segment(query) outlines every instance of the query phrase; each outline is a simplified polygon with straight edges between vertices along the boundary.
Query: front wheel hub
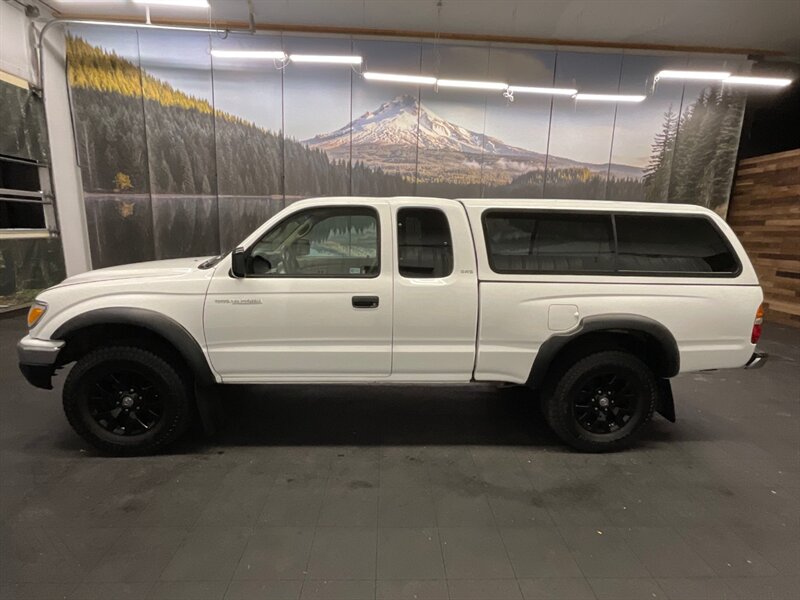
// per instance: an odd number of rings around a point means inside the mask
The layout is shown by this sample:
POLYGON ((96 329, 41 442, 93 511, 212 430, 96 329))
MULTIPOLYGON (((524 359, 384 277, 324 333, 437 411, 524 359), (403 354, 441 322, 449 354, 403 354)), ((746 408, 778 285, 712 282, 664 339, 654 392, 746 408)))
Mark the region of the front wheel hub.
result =
POLYGON ((134 369, 120 368, 99 373, 87 386, 87 407, 90 417, 103 429, 110 433, 124 437, 142 435, 151 430, 160 422, 165 410, 163 397, 156 383, 148 376, 134 369))

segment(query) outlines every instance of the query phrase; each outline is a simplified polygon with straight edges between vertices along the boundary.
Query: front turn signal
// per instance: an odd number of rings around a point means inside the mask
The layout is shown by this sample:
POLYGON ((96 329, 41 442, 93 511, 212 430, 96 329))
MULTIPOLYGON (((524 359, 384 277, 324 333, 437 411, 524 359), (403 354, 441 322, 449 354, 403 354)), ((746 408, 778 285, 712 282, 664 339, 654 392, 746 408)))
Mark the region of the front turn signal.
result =
POLYGON ((28 328, 34 327, 45 313, 47 309, 47 305, 44 303, 36 301, 31 306, 28 312, 27 319, 28 328))

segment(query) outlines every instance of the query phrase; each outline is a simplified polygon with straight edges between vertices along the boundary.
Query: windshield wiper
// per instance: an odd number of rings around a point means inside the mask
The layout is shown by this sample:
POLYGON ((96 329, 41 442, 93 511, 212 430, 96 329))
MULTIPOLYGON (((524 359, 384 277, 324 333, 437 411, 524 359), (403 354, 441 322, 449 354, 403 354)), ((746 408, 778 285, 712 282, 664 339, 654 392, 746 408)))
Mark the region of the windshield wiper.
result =
POLYGON ((231 252, 229 251, 224 253, 210 258, 203 262, 198 265, 198 268, 203 270, 215 267, 225 256, 231 252))

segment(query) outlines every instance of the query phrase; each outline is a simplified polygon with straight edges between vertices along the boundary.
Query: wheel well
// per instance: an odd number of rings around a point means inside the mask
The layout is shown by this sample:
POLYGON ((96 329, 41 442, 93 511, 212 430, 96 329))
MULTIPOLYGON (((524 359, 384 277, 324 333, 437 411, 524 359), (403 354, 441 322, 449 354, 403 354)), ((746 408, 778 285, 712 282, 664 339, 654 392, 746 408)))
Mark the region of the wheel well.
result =
POLYGON ((635 355, 646 364, 657 374, 665 370, 666 358, 664 350, 656 338, 646 332, 627 330, 611 330, 591 332, 577 338, 566 345, 557 356, 556 361, 579 359, 589 354, 605 350, 616 349, 626 351, 635 355))
POLYGON ((677 357, 655 336, 645 331, 621 328, 589 331, 572 338, 560 345, 556 351, 548 356, 542 356, 542 361, 538 354, 533 366, 528 384, 538 388, 546 379, 556 378, 574 363, 584 357, 597 352, 609 350, 619 350, 629 352, 641 360, 659 377, 670 377, 676 374, 678 370, 677 357))
POLYGON ((63 337, 66 343, 58 358, 59 367, 78 360, 90 352, 100 347, 107 346, 134 346, 148 350, 164 358, 174 365, 182 374, 191 375, 191 370, 187 362, 179 350, 164 337, 146 327, 129 324, 112 323, 90 325, 71 332, 63 337))
POLYGON ((81 313, 64 323, 53 332, 51 339, 67 341, 59 356, 59 366, 75 360, 98 345, 122 344, 126 343, 136 345, 161 354, 194 378, 196 385, 213 385, 216 380, 209 363, 197 339, 179 322, 157 311, 131 307, 108 307, 81 313))

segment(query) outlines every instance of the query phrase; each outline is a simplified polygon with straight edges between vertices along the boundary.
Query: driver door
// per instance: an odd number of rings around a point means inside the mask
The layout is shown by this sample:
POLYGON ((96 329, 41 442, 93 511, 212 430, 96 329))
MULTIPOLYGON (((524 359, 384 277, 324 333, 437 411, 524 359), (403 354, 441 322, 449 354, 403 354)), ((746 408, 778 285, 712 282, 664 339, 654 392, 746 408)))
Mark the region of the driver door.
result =
POLYGON ((266 232, 248 251, 246 277, 236 278, 230 274, 230 258, 219 265, 212 279, 206 299, 204 322, 209 357, 214 368, 226 382, 302 381, 369 380, 389 377, 391 370, 392 304, 391 235, 382 235, 390 225, 391 215, 385 202, 368 205, 318 205, 294 210, 266 232))

